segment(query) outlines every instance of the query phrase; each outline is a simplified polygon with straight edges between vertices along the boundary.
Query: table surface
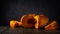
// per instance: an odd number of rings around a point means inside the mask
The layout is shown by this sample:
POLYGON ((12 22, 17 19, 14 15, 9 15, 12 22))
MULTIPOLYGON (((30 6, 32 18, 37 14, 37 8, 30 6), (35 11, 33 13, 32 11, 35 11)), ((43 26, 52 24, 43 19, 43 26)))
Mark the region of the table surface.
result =
POLYGON ((40 30, 34 29, 29 29, 19 28, 11 29, 8 27, 0 27, 0 34, 60 34, 60 30, 52 31, 41 30, 39 29, 40 30))

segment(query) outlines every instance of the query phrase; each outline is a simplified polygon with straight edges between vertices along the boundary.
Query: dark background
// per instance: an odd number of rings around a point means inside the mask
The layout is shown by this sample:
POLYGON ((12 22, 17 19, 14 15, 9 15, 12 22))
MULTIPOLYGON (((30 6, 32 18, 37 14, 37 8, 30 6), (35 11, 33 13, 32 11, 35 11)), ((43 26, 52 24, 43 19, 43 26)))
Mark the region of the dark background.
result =
POLYGON ((57 8, 58 6, 57 1, 55 0, 54 1, 50 0, 2 0, 1 3, 0 8, 1 6, 0 17, 0 26, 9 26, 9 21, 13 19, 14 20, 18 20, 19 21, 22 15, 32 13, 38 14, 42 14, 42 13, 47 15, 48 19, 49 17, 49 22, 55 20, 56 20, 59 25, 60 25, 60 21, 59 8, 57 8))

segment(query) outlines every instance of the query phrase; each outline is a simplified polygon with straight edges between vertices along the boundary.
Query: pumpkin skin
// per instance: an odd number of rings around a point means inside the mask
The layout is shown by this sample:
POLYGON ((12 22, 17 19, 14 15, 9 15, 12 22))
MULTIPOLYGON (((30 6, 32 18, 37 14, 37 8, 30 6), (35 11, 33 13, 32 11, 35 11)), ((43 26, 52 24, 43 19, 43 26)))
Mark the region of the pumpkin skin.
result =
POLYGON ((11 20, 10 23, 10 28, 13 29, 17 26, 21 26, 21 22, 19 22, 15 20, 11 20))
POLYGON ((49 20, 47 16, 43 14, 40 14, 38 19, 39 21, 39 28, 41 28, 45 26, 48 22, 49 20))
POLYGON ((57 30, 58 26, 57 22, 55 21, 51 21, 53 22, 49 22, 51 23, 44 27, 45 29, 46 30, 50 30, 48 31, 53 30, 57 30))
POLYGON ((25 28, 31 28, 35 25, 36 21, 34 18, 35 14, 28 14, 21 17, 23 18, 21 18, 22 26, 25 28))
POLYGON ((47 24, 48 22, 48 17, 46 15, 42 14, 38 15, 32 14, 29 14, 22 16, 21 21, 23 27, 26 28, 30 28, 34 26, 36 29, 41 28, 47 24), (29 25, 27 21, 30 19, 32 18, 33 19, 29 22, 33 22, 33 23, 30 24, 29 25), (35 22, 35 25, 33 20, 35 20, 36 24, 35 22), (33 17, 36 17, 37 15, 37 19, 33 17), (38 24, 37 22, 38 20, 38 24))
POLYGON ((50 24, 48 24, 48 22, 49 20, 48 17, 45 15, 44 14, 36 15, 36 14, 27 14, 22 16, 22 18, 20 19, 20 22, 15 20, 12 20, 10 21, 10 28, 14 29, 16 27, 16 24, 17 26, 23 26, 24 28, 32 28, 34 25, 35 29, 41 28, 44 27, 45 30, 57 30, 58 26, 57 22, 55 21, 50 22, 50 24), (45 26, 46 24, 47 26, 45 26), (48 25, 47 24, 48 24, 48 25), (45 26, 45 27, 44 26, 45 26))

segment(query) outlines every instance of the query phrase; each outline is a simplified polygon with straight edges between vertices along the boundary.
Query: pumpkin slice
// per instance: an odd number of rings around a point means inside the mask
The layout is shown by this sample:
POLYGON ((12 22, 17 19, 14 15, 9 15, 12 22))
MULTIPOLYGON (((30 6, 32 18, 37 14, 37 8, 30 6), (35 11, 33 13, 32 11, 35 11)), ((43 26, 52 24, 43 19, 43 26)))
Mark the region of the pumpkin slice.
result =
POLYGON ((10 28, 14 29, 16 26, 21 26, 21 22, 19 22, 15 20, 11 20, 10 23, 10 28))
POLYGON ((35 14, 27 14, 23 16, 22 16, 21 20, 23 28, 24 27, 25 28, 29 28, 33 27, 36 22, 35 17, 34 19, 35 14))
POLYGON ((39 27, 41 28, 47 24, 49 20, 47 16, 43 14, 40 14, 39 17, 39 27))
POLYGON ((45 25, 45 30, 57 30, 58 26, 57 22, 55 21, 52 22, 46 26, 45 25))

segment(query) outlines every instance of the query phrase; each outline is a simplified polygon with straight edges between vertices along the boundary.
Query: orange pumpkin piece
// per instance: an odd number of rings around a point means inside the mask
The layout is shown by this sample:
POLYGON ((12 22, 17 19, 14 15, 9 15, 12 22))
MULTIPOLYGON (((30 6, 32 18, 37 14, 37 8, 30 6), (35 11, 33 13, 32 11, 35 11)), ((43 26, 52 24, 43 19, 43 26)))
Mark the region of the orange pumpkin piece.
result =
POLYGON ((49 20, 47 16, 43 14, 40 14, 39 17, 39 27, 41 28, 47 24, 49 20))
POLYGON ((23 16, 22 15, 21 22, 23 27, 26 28, 32 28, 36 22, 36 20, 34 18, 35 14, 27 14, 23 16))
POLYGON ((58 26, 57 22, 55 21, 52 22, 46 26, 45 25, 45 30, 57 30, 58 26))
POLYGON ((19 22, 15 20, 11 20, 10 23, 10 28, 13 29, 17 26, 21 26, 21 22, 19 22))

